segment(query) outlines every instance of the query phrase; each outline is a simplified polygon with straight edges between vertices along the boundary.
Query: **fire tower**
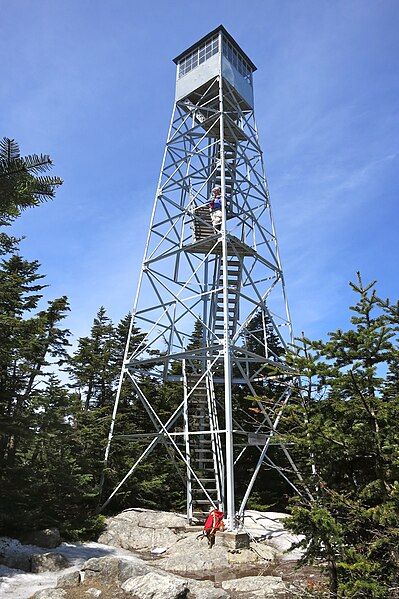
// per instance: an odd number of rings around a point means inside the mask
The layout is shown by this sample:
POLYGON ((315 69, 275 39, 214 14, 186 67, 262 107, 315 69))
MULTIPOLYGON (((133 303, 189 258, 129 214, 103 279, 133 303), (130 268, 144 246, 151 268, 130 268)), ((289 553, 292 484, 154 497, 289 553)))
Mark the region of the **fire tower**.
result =
MULTIPOLYGON (((162 441, 186 469, 187 513, 189 522, 213 505, 221 505, 225 511, 228 528, 233 531, 237 525, 236 512, 242 515, 262 462, 273 463, 268 454, 284 406, 288 400, 292 381, 284 361, 284 353, 270 343, 271 334, 283 350, 291 340, 291 327, 277 240, 254 115, 253 74, 257 68, 224 27, 219 26, 174 59, 177 68, 175 101, 150 222, 131 323, 146 334, 140 344, 131 351, 128 339, 105 458, 107 464, 123 379, 129 377, 138 400, 142 402, 155 428, 152 440, 105 503, 103 508, 144 458, 162 441), (180 406, 163 422, 146 396, 140 378, 144 366, 161 381, 180 381, 182 392, 180 406), (258 419, 241 418, 233 403, 235 390, 240 391, 241 397, 261 395, 273 385, 272 407, 258 402, 258 419), (235 488, 235 468, 250 445, 258 447, 259 456, 248 476, 245 494, 238 498, 235 488), (212 221, 209 202, 214 187, 221 189, 221 224, 215 227, 212 221), (203 339, 190 349, 188 339, 196 324, 203 339)), ((300 476, 285 446, 280 444, 291 471, 300 476)))

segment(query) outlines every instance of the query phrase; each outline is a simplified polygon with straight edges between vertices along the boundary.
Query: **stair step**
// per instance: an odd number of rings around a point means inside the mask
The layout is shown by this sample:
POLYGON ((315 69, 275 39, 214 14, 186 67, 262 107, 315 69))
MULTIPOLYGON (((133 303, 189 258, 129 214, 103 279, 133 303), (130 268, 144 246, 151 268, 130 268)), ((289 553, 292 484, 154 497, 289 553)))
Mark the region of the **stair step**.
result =
MULTIPOLYGON (((234 311, 237 305, 237 303, 238 303, 236 298, 228 298, 227 305, 229 311, 234 311)), ((222 302, 218 302, 216 305, 216 312, 220 312, 224 310, 223 304, 222 302)))
POLYGON ((208 411, 206 411, 203 409, 199 410, 201 409, 197 408, 194 406, 192 410, 189 410, 190 414, 196 418, 201 418, 202 420, 210 418, 209 417, 208 411))
MULTIPOLYGON (((205 454, 210 455, 214 455, 213 451, 211 449, 205 448, 201 449, 197 449, 194 447, 190 450, 193 451, 195 453, 202 453, 205 457, 205 454)), ((198 460, 198 455, 197 458, 198 460)))
POLYGON ((208 451, 213 454, 213 450, 211 445, 209 444, 203 447, 199 447, 195 445, 191 444, 191 450, 196 452, 201 451, 208 451))
MULTIPOLYGON (((217 491, 215 477, 212 479, 207 479, 209 485, 210 484, 212 485, 208 488, 207 486, 206 488, 206 483, 203 483, 203 481, 199 479, 199 482, 209 491, 217 491)), ((197 480, 193 478, 191 482, 194 484, 198 485, 198 481, 197 480)), ((194 490, 197 492, 202 490, 201 489, 197 487, 196 486, 194 490)))

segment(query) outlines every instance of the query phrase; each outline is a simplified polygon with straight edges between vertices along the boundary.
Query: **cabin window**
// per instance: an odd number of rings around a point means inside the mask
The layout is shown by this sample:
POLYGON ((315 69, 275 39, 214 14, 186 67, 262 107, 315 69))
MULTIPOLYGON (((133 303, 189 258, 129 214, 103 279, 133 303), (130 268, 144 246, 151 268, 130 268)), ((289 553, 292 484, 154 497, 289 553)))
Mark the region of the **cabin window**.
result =
POLYGON ((179 78, 183 76, 210 58, 214 55, 219 51, 219 36, 214 36, 216 37, 211 38, 198 47, 192 52, 184 57, 179 63, 179 78))
POLYGON ((227 40, 223 38, 223 46, 222 50, 223 54, 228 60, 243 77, 251 84, 252 82, 252 70, 246 61, 239 53, 233 45, 227 40))

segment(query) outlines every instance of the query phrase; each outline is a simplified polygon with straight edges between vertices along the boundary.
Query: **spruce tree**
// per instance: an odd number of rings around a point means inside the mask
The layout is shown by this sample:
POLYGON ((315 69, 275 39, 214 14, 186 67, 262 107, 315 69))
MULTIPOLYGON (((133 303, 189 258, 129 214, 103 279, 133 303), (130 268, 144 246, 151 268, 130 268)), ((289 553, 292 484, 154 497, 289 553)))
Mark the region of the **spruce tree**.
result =
MULTIPOLYGON (((29 207, 36 206, 47 199, 54 197, 56 188, 62 184, 62 178, 40 174, 51 170, 52 162, 48 155, 35 155, 21 156, 18 144, 15 140, 4 137, 0 142, 0 228, 8 227, 20 215, 21 211, 29 207)), ((15 250, 19 239, 8 235, 4 231, 0 231, 0 255, 15 250)))
POLYGON ((68 369, 73 380, 73 387, 78 389, 86 410, 92 407, 101 407, 108 403, 112 402, 115 382, 118 372, 115 356, 116 347, 113 324, 107 315, 104 307, 100 307, 99 311, 94 319, 90 336, 80 338, 78 342, 78 348, 70 360, 68 369))
POLYGON ((0 390, 0 410, 2 425, 2 432, 0 460, 11 465, 15 458, 19 438, 23 424, 25 407, 29 406, 34 385, 47 377, 46 368, 50 362, 56 362, 64 359, 69 332, 59 327, 69 308, 65 297, 49 302, 48 308, 35 314, 31 313, 38 305, 44 286, 41 282, 43 276, 38 273, 39 264, 35 261, 31 262, 24 260, 17 254, 3 261, 0 267, 0 390))
POLYGON ((302 375, 302 388, 286 415, 286 425, 293 432, 286 438, 295 443, 296 452, 302 454, 302 470, 315 501, 299 500, 293 510, 292 529, 306 536, 302 544, 305 550, 303 562, 321 561, 328 564, 331 593, 333 597, 394 597, 398 587, 399 533, 397 516, 399 512, 399 448, 396 429, 399 410, 396 377, 398 348, 396 309, 378 299, 374 283, 364 285, 359 274, 357 281, 350 284, 359 299, 352 307, 351 329, 331 332, 327 341, 311 341, 302 337, 299 354, 291 357, 293 366, 302 375))

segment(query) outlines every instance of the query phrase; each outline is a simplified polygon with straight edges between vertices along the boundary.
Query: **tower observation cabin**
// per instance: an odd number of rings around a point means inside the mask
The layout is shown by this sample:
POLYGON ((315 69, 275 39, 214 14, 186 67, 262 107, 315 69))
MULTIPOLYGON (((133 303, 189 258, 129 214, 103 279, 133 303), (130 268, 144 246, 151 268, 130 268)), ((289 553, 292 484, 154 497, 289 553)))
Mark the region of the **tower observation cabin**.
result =
POLYGON ((215 77, 220 75, 234 87, 248 107, 253 108, 253 91, 252 74, 257 68, 223 26, 219 26, 173 60, 177 66, 176 99, 189 98, 191 93, 200 89, 215 77))

